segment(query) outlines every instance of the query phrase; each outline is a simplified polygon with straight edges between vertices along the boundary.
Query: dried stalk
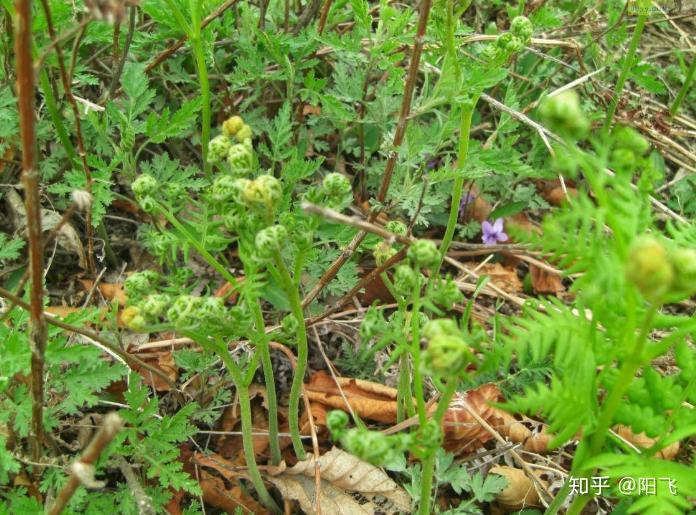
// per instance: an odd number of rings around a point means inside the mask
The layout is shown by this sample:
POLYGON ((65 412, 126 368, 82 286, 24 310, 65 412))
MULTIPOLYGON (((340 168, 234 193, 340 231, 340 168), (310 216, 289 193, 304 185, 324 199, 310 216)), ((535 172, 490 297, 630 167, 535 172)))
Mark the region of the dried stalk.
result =
POLYGON ((83 481, 85 471, 91 471, 94 464, 104 449, 113 439, 122 427, 123 423, 121 418, 114 412, 107 414, 101 426, 81 457, 71 466, 71 474, 68 481, 59 493, 53 504, 47 512, 48 515, 58 515, 62 512, 69 502, 73 494, 83 481))
POLYGON ((40 461, 43 443, 43 402, 44 386, 43 382, 44 358, 47 337, 45 321, 43 315, 43 249, 41 233, 41 213, 36 145, 34 102, 34 71, 31 54, 32 44, 32 29, 31 0, 17 0, 15 4, 16 11, 15 46, 18 105, 20 120, 20 133, 22 149, 22 180, 25 192, 31 285, 29 310, 30 316, 30 331, 29 338, 31 349, 32 430, 31 439, 32 460, 36 462, 40 461))
MULTIPOLYGON (((398 157, 398 150, 401 145, 408 125, 413 93, 415 89, 428 20, 431 8, 431 0, 423 0, 421 4, 417 30, 410 63, 398 121, 393 139, 392 148, 388 158, 379 191, 376 198, 379 203, 383 203, 387 194, 398 157)), ((318 295, 321 291, 337 274, 342 267, 352 256, 366 236, 367 232, 360 230, 353 239, 334 262, 330 266, 317 283, 302 301, 302 306, 307 307, 318 295)), ((369 221, 373 222, 379 213, 375 211, 370 214, 369 221)))
POLYGON ((320 17, 317 30, 320 35, 322 34, 325 28, 328 16, 332 2, 332 0, 325 0, 320 13, 320 17))
MULTIPOLYGON (((47 0, 41 0, 49 34, 55 50, 60 74, 65 96, 72 110, 75 121, 76 136, 78 147, 78 152, 85 177, 86 185, 85 189, 92 198, 93 181, 90 168, 87 162, 83 136, 81 126, 79 109, 76 101, 72 93, 72 89, 70 75, 66 69, 61 46, 57 42, 58 37, 53 24, 49 1, 47 0)), ((92 218, 92 210, 91 207, 85 211, 85 220, 87 244, 87 263, 88 271, 92 276, 95 272, 94 249, 92 218)))

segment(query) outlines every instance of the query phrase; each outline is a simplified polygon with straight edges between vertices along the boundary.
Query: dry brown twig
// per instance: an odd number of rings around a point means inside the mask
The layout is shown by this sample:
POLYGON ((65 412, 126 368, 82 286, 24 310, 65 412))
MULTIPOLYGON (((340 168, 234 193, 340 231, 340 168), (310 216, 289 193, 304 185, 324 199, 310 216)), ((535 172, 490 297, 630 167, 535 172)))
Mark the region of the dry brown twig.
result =
POLYGON ((41 213, 35 127, 34 97, 35 87, 34 69, 32 59, 32 29, 31 0, 16 0, 16 8, 15 47, 18 106, 20 121, 20 134, 22 150, 22 180, 25 192, 31 285, 29 310, 30 316, 30 331, 29 338, 31 349, 32 433, 31 437, 32 459, 36 462, 40 461, 43 443, 43 433, 44 357, 47 338, 45 320, 43 314, 43 249, 41 227, 41 213))
POLYGON ((101 426, 92 440, 80 458, 74 462, 70 468, 70 478, 58 494, 52 506, 47 511, 47 515, 60 515, 69 502, 76 489, 82 484, 88 487, 96 483, 93 478, 94 470, 94 464, 105 448, 113 439, 120 430, 123 424, 123 420, 115 413, 113 412, 106 415, 101 426))

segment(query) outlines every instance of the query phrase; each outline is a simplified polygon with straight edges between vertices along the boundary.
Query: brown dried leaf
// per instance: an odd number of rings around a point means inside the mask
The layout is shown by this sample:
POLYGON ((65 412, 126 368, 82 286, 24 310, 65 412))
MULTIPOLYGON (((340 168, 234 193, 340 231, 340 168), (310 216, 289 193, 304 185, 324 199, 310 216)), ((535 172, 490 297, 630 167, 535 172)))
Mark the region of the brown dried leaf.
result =
POLYGON ((563 286, 561 276, 538 267, 533 264, 529 265, 532 287, 536 293, 547 294, 557 294, 565 291, 565 287, 563 286))
MULTIPOLYGON (((110 283, 102 283, 104 282, 98 284, 97 288, 107 301, 116 300, 122 306, 126 304, 127 300, 122 284, 110 283)), ((81 279, 80 281, 87 292, 92 290, 94 283, 95 282, 89 279, 81 279)))
POLYGON ((190 455, 189 468, 194 464, 203 467, 198 469, 199 481, 203 494, 203 498, 205 502, 228 513, 235 513, 236 508, 241 507, 245 513, 260 514, 270 513, 253 498, 244 492, 240 487, 238 481, 243 474, 243 466, 242 470, 234 463, 217 454, 205 454, 196 452, 190 455), (220 475, 224 480, 211 473, 210 469, 220 475), (227 487, 226 483, 232 486, 227 487))
POLYGON ((506 488, 496 496, 496 502, 504 508, 511 510, 519 510, 528 507, 535 506, 539 507, 543 506, 533 481, 522 470, 507 466, 493 466, 489 472, 502 476, 507 480, 508 484, 506 488))
POLYGON ((350 378, 337 377, 340 391, 335 381, 330 375, 323 371, 318 371, 310 377, 310 381, 306 386, 306 391, 310 400, 332 408, 347 410, 346 402, 341 394, 342 390, 352 409, 362 418, 385 423, 393 423, 396 419, 396 404, 397 390, 378 383, 350 378))
MULTIPOLYGON (((360 460, 354 456, 334 447, 318 459, 321 471, 321 482, 319 500, 322 512, 339 515, 372 514, 378 511, 392 513, 410 513, 410 496, 381 469, 360 460), (390 501, 393 509, 388 510, 371 502, 360 504, 347 491, 356 492, 369 499, 379 496, 390 501)), ((278 488, 284 498, 298 501, 303 511, 308 514, 315 514, 315 460, 312 456, 309 460, 299 462, 293 467, 284 470, 280 468, 266 477, 278 488)))
POLYGON ((498 263, 487 263, 485 264, 476 266, 480 275, 485 275, 489 276, 492 283, 508 293, 518 293, 523 290, 523 286, 514 267, 506 267, 498 263))
MULTIPOLYGON (((659 440, 649 437, 643 432, 636 434, 632 431, 630 427, 622 425, 616 425, 613 429, 617 434, 632 444, 639 448, 646 449, 651 447, 659 440)), ((655 456, 662 459, 669 460, 674 459, 679 452, 680 448, 680 442, 676 442, 656 452, 655 456)))
MULTIPOLYGON (((491 434, 476 421, 464 406, 464 402, 492 427, 503 426, 500 410, 489 405, 489 402, 501 401, 503 397, 499 389, 494 384, 484 384, 470 391, 456 394, 450 403, 443 419, 444 440, 443 445, 449 451, 458 453, 474 451, 493 438, 491 434)), ((434 411, 435 405, 430 410, 434 411)))
MULTIPOLYGON (((172 351, 158 353, 155 357, 148 357, 144 359, 145 362, 159 369, 174 383, 178 377, 178 368, 175 362, 172 351)), ((170 385, 164 381, 161 377, 152 373, 148 370, 140 367, 135 362, 132 365, 133 370, 139 374, 147 385, 154 388, 157 391, 171 391, 170 385)))

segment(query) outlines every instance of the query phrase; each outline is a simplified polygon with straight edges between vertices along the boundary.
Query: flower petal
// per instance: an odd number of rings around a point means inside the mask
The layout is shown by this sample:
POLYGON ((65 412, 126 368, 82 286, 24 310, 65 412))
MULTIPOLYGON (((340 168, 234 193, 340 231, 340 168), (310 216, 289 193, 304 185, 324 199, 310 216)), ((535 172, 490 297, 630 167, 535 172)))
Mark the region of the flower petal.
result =
POLYGON ((493 230, 497 233, 502 232, 504 228, 504 223, 502 218, 497 218, 499 219, 496 219, 493 225, 493 230))
POLYGON ((483 231, 484 236, 489 235, 495 232, 492 224, 488 221, 483 221, 481 225, 482 233, 483 231))
POLYGON ((498 241, 501 242, 505 242, 509 239, 507 234, 506 233, 501 231, 496 236, 498 241))

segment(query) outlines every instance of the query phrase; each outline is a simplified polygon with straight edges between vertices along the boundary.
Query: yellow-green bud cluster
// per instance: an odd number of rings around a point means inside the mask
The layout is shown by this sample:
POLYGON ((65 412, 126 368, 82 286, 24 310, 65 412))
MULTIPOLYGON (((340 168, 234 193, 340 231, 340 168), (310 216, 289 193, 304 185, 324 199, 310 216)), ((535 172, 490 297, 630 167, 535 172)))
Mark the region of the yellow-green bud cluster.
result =
POLYGON ((132 183, 131 187, 141 208, 146 212, 149 213, 153 212, 156 208, 156 203, 154 196, 159 187, 158 182, 154 177, 148 174, 142 174, 132 183))
POLYGON ((232 143, 229 137, 222 134, 211 139, 209 143, 207 159, 209 163, 217 163, 227 158, 232 143))
POLYGON ((222 123, 222 133, 211 140, 208 146, 208 161, 214 164, 226 160, 229 165, 231 170, 234 175, 241 175, 247 173, 251 170, 254 161, 253 154, 252 139, 253 133, 251 127, 244 123, 243 119, 238 116, 233 116, 222 123))
POLYGON ((282 186, 279 180, 272 176, 266 174, 258 177, 247 184, 242 196, 245 204, 254 207, 258 207, 262 206, 268 208, 272 208, 279 202, 282 197, 282 186))
POLYGON ((368 341, 373 338, 381 335, 386 332, 388 328, 386 320, 384 318, 382 311, 374 308, 375 307, 370 307, 365 314, 359 330, 361 338, 365 341, 368 341))
POLYGON ((392 257, 397 253, 397 250, 392 247, 393 246, 386 242, 379 242, 375 247, 373 254, 377 266, 381 266, 392 257))
POLYGON ((393 462, 407 451, 413 442, 413 436, 409 434, 386 435, 380 432, 354 428, 347 429, 348 415, 342 411, 334 410, 327 415, 327 425, 334 438, 340 441, 345 450, 365 461, 377 466, 382 466, 393 462))
POLYGON ((282 225, 273 225, 260 230, 257 234, 255 240, 257 254, 263 261, 271 258, 283 247, 284 243, 288 236, 287 231, 282 225))
POLYGON ((540 116, 544 124, 550 129, 570 139, 581 139, 587 134, 590 124, 583 112, 580 106, 580 101, 577 92, 570 90, 544 100, 539 109, 540 116))
POLYGON ((633 283, 645 298, 653 302, 659 302, 667 300, 675 301, 680 300, 696 293, 696 249, 670 248, 666 243, 651 235, 643 235, 635 239, 630 249, 626 269, 626 276, 629 282, 633 283))
POLYGON ((393 279, 395 289, 397 293, 404 296, 413 293, 414 290, 419 287, 419 272, 415 271, 410 265, 403 264, 396 267, 393 279))
POLYGON ((434 265, 438 262, 440 255, 435 243, 429 240, 417 240, 411 244, 407 252, 407 256, 416 268, 426 267, 430 267, 434 265))
POLYGON ((488 45, 484 50, 482 55, 483 59, 493 65, 499 66, 506 62, 512 55, 520 51, 530 42, 533 32, 533 27, 530 21, 524 16, 517 16, 511 23, 510 31, 500 34, 493 44, 488 45))
POLYGON ((192 327, 196 326, 213 327, 221 325, 225 322, 227 315, 223 300, 217 297, 198 297, 190 295, 181 295, 176 298, 167 311, 166 315, 170 322, 177 327, 192 327))
POLYGON ((129 306, 124 309, 121 314, 121 320, 124 325, 129 328, 133 330, 138 331, 143 330, 147 324, 145 318, 141 313, 140 309, 135 306, 129 306))
POLYGON ((154 320, 163 315, 172 303, 172 299, 170 295, 164 294, 152 294, 143 299, 137 306, 148 320, 154 320))
POLYGON ((385 228, 388 231, 394 234, 401 236, 406 236, 408 231, 407 225, 398 220, 391 220, 386 223, 385 228))
POLYGON ((456 376, 460 374, 467 363, 471 360, 472 356, 470 349, 464 340, 461 332, 453 320, 445 319, 429 321, 423 328, 423 335, 428 341, 428 345, 422 355, 422 360, 424 371, 437 376, 456 376))
POLYGON ((137 198, 138 197, 144 197, 149 196, 155 193, 159 187, 158 182, 154 177, 148 174, 142 174, 133 182, 131 187, 137 198))
POLYGON ((124 282, 124 289, 127 297, 131 303, 138 301, 154 290, 160 281, 160 275, 156 271, 146 270, 145 271, 137 272, 129 276, 124 282))
POLYGON ((350 183, 347 177, 339 173, 334 172, 326 175, 323 180, 322 185, 324 191, 328 197, 341 199, 352 191, 350 183))

